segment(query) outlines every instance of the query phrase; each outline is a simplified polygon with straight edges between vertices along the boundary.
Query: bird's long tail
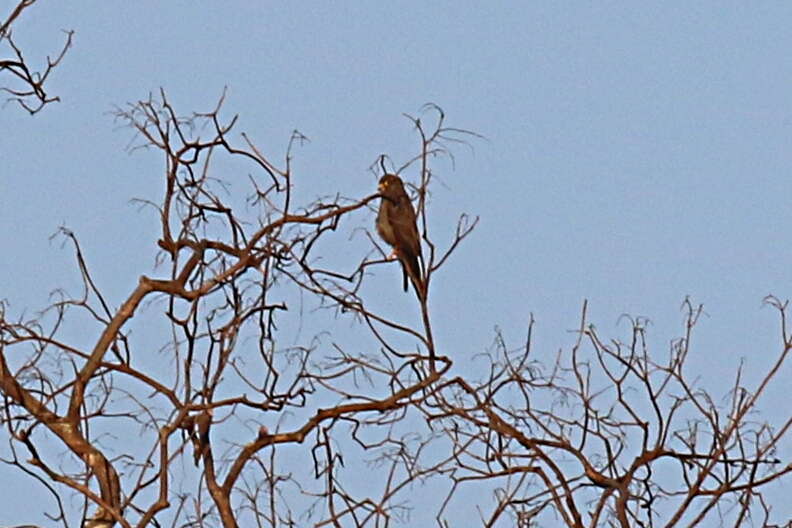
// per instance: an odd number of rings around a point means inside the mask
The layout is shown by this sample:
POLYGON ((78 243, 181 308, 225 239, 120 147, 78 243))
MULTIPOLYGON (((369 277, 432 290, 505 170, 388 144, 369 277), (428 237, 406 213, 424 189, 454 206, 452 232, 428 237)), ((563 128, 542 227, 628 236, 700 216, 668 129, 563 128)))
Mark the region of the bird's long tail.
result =
POLYGON ((405 292, 408 291, 408 277, 419 297, 424 298, 423 278, 420 259, 416 256, 416 257, 401 259, 403 274, 403 287, 405 292))

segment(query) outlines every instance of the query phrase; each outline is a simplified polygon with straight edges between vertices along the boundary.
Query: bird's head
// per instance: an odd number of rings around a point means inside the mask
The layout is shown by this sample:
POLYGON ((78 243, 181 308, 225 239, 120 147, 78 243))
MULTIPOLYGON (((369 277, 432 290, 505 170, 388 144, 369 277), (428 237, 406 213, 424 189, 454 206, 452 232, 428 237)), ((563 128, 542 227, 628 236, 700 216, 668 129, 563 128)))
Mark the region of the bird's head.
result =
POLYGON ((404 189, 402 181, 399 177, 393 174, 386 174, 381 177, 378 186, 379 193, 385 196, 392 197, 399 194, 404 193, 404 189))

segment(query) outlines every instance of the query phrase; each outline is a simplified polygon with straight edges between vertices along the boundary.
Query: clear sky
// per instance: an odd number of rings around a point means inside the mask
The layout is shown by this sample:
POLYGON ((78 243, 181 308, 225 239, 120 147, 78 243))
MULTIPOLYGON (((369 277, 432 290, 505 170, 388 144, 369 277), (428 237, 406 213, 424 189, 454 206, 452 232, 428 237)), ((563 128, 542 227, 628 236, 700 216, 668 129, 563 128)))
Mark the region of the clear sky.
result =
MULTIPOLYGON (((457 149, 455 169, 443 165, 432 211, 434 222, 450 224, 461 211, 480 216, 480 224, 437 279, 432 292, 436 334, 448 353, 463 362, 490 344, 496 324, 516 346, 522 341, 530 312, 536 317, 536 347, 548 357, 573 342, 583 300, 588 298, 590 319, 605 337, 625 335, 621 314, 649 316, 651 345, 662 356, 683 328, 680 305, 686 296, 704 304, 707 315, 697 334, 691 366, 717 397, 723 396, 743 358, 750 378, 760 374, 781 345, 776 312, 761 305, 768 293, 786 300, 792 291, 792 206, 792 2, 582 2, 578 3, 538 2, 232 2, 139 0, 134 2, 38 2, 16 24, 15 37, 35 64, 60 48, 63 29, 75 29, 75 44, 48 87, 63 99, 32 118, 12 104, 0 110, 0 293, 17 313, 43 308, 53 288, 78 286, 71 250, 48 238, 63 224, 76 233, 101 285, 117 307, 142 275, 152 273, 157 218, 129 202, 132 197, 159 199, 162 184, 161 159, 153 153, 124 151, 132 135, 112 120, 113 106, 140 100, 162 87, 182 113, 210 110, 227 85, 226 114, 240 113, 239 131, 248 132, 275 157, 281 157, 293 128, 312 139, 296 151, 295 176, 308 197, 336 193, 362 197, 375 191, 376 181, 367 168, 384 152, 401 161, 415 150, 415 137, 402 112, 416 114, 425 102, 443 107, 451 125, 476 131, 487 138, 457 149)), ((0 493, 1 512, 14 496, 0 493)), ((784 401, 770 397, 764 409, 784 401)))

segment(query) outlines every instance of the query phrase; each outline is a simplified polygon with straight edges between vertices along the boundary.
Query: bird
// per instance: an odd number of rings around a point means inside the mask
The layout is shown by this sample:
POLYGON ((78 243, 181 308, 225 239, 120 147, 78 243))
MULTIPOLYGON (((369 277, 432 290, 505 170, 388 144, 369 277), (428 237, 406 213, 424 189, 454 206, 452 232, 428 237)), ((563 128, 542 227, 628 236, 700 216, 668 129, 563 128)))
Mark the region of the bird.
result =
POLYGON ((209 429, 211 424, 213 412, 210 409, 196 416, 194 420, 195 431, 193 431, 192 436, 194 451, 193 453, 195 466, 197 467, 201 458, 210 450, 210 444, 209 429))
POLYGON ((403 285, 404 291, 408 291, 408 277, 410 278, 418 295, 422 297, 422 279, 421 266, 422 258, 420 238, 416 223, 416 214, 411 201, 404 188, 404 184, 398 175, 385 173, 379 181, 378 190, 381 196, 381 200, 376 222, 376 229, 381 238, 388 244, 393 247, 393 255, 401 262, 403 273, 403 285))

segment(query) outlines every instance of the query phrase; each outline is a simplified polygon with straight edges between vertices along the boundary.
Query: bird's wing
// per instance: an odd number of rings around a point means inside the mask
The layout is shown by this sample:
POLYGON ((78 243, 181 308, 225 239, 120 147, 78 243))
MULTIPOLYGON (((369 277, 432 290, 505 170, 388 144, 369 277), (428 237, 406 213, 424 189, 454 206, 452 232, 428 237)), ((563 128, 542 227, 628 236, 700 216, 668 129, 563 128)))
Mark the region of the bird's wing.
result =
POLYGON ((389 216, 389 221, 395 240, 395 246, 406 256, 418 259, 421 255, 420 236, 416 224, 416 214, 409 199, 405 197, 398 206, 392 207, 389 216))
POLYGON ((404 270, 404 289, 407 290, 407 274, 411 277, 417 291, 421 290, 422 275, 420 263, 421 253, 420 237, 417 229, 415 212, 409 199, 405 196, 399 205, 392 208, 394 213, 389 215, 392 231, 396 240, 395 246, 404 270))

